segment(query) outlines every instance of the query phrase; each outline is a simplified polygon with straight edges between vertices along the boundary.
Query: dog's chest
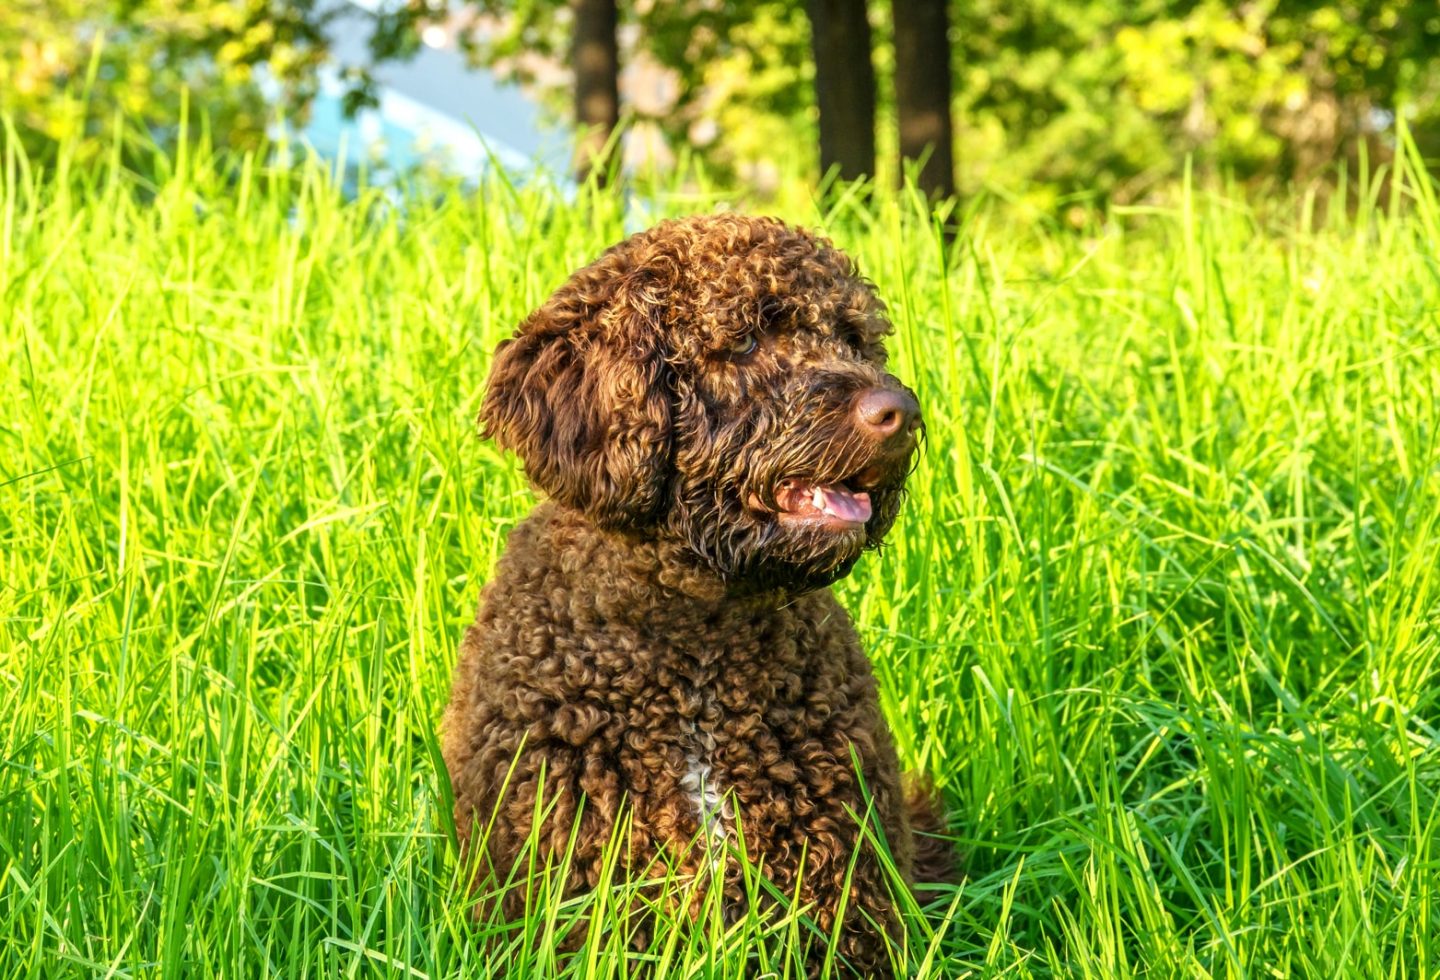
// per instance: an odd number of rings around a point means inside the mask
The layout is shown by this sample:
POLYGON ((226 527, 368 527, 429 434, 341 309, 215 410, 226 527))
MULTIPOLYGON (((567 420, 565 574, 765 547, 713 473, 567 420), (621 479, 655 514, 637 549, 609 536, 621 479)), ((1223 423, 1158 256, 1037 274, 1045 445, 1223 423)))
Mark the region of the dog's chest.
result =
POLYGON ((850 697, 853 634, 843 612, 829 595, 805 596, 779 608, 726 611, 650 607, 641 614, 602 598, 599 618, 556 631, 544 678, 529 677, 555 689, 559 701, 595 705, 596 727, 579 746, 597 782, 606 777, 635 807, 642 823, 680 847, 698 842, 716 865, 737 842, 742 826, 747 842, 785 832, 793 822, 782 810, 791 803, 804 806, 826 792, 826 783, 812 777, 812 761, 850 697))
MULTIPOLYGON (((728 768, 745 755, 744 733, 754 726, 736 726, 736 710, 753 719, 765 714, 752 689, 768 670, 751 663, 738 663, 721 636, 688 636, 676 631, 626 630, 623 626, 604 639, 595 638, 595 656, 572 659, 565 678, 584 687, 567 692, 566 700, 597 700, 605 706, 612 721, 588 749, 598 752, 611 739, 626 793, 644 808, 656 807, 674 814, 682 827, 693 828, 706 846, 721 850, 731 835, 734 817, 728 768)), ((763 642, 750 630, 742 628, 723 635, 748 650, 763 642)), ((761 682, 761 689, 767 691, 774 685, 761 682)))
POLYGON ((738 825, 744 825, 747 839, 770 820, 753 820, 755 797, 770 798, 774 779, 796 773, 796 762, 789 758, 791 746, 804 742, 801 732, 811 714, 810 700, 825 670, 812 658, 808 669, 795 654, 802 652, 792 631, 741 627, 726 637, 733 642, 699 646, 671 640, 646 653, 654 657, 654 670, 648 673, 648 689, 632 702, 631 721, 640 728, 668 714, 664 768, 669 771, 651 787, 662 794, 651 802, 684 815, 681 825, 691 828, 707 864, 718 870, 728 849, 737 843, 738 825))

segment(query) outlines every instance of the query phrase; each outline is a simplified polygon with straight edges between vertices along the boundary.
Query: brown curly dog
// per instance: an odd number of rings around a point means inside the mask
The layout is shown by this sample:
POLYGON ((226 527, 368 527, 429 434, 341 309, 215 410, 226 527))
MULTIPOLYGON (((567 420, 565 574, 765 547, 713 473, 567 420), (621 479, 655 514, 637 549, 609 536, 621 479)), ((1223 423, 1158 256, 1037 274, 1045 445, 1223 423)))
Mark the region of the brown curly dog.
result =
MULTIPOLYGON (((914 831, 941 827, 925 794, 903 791, 892 739, 877 703, 876 684, 849 617, 827 588, 883 539, 896 517, 921 427, 918 401, 886 368, 884 307, 848 258, 825 241, 775 220, 728 215, 668 221, 618 244, 573 276, 497 350, 481 415, 485 433, 522 457, 528 478, 550 498, 514 530, 462 645, 442 735, 461 842, 484 841, 481 869, 504 880, 534 832, 544 856, 560 857, 576 832, 568 889, 576 894, 600 881, 603 854, 623 813, 630 819, 624 869, 639 870, 658 853, 722 886, 727 915, 747 900, 727 847, 742 833, 746 851, 784 895, 797 896, 828 935, 843 912, 837 953, 863 974, 890 972, 881 932, 898 935, 898 915, 879 860, 860 825, 869 810, 907 881, 940 881, 950 875, 948 847, 914 831)), ((503 902, 511 914, 525 905, 513 892, 503 902)))

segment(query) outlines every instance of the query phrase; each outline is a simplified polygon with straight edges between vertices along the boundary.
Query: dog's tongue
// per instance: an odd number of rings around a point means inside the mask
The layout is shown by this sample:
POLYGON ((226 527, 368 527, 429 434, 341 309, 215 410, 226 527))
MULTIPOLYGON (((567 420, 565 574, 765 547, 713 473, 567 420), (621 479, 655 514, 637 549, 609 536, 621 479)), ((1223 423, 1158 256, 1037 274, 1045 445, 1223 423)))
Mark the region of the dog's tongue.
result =
POLYGON ((816 509, 838 519, 855 523, 865 523, 870 519, 872 511, 868 493, 852 493, 840 487, 819 485, 812 490, 812 501, 816 509))
POLYGON ((865 492, 852 492, 840 484, 815 484, 792 478, 783 481, 777 491, 777 503, 784 512, 798 516, 821 514, 841 522, 859 524, 867 523, 873 513, 869 494, 865 492))
POLYGON ((783 511, 803 518, 807 514, 823 514, 827 517, 850 524, 862 524, 870 519, 870 494, 854 494, 839 484, 813 484, 797 479, 789 479, 780 486, 776 499, 783 511))

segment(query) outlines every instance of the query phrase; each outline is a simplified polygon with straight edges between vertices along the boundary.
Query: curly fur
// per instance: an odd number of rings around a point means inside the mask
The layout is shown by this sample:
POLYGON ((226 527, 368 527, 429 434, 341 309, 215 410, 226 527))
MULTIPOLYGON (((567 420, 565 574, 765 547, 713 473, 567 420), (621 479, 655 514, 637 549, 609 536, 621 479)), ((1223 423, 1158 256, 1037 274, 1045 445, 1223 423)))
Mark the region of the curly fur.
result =
MULTIPOLYGON (((860 840, 866 793, 901 872, 912 882, 949 878, 950 853, 912 830, 941 827, 927 795, 903 789, 892 740, 879 709, 873 676, 849 618, 826 587, 881 541, 897 516, 915 439, 878 440, 855 423, 855 401, 863 391, 907 391, 886 369, 884 307, 847 257, 823 240, 774 220, 727 215, 666 222, 621 243, 575 274, 497 350, 481 418, 485 433, 521 456, 529 479, 550 498, 515 529, 463 642, 444 724, 443 751, 454 789, 456 826, 467 847, 476 824, 492 824, 484 838, 484 869, 505 876, 531 834, 538 795, 555 804, 539 830, 540 845, 561 854, 579 817, 569 889, 595 886, 616 821, 629 808, 631 857, 639 865, 663 848, 699 875, 713 856, 736 826, 779 890, 809 904, 820 927, 829 931, 844 904, 840 952, 862 973, 886 971, 880 931, 899 927, 878 860, 860 840), (781 519, 783 487, 795 477, 822 484, 863 478, 873 510, 862 526, 833 527, 781 519)), ((745 896, 733 868, 715 876, 730 908, 740 908, 745 896)))

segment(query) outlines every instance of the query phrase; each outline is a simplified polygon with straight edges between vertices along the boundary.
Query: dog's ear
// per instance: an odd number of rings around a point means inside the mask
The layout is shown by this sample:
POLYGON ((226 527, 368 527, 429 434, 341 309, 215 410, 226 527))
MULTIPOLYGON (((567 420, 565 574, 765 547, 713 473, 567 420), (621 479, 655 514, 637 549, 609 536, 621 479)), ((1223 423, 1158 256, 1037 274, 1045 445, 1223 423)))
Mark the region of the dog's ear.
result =
POLYGON ((500 344, 493 362, 480 418, 483 434, 521 457, 529 480, 553 499, 582 511, 604 527, 638 527, 660 517, 669 480, 671 435, 671 397, 660 328, 649 305, 641 301, 643 290, 626 290, 615 279, 606 283, 603 270, 593 266, 577 275, 522 324, 515 337, 500 344))

